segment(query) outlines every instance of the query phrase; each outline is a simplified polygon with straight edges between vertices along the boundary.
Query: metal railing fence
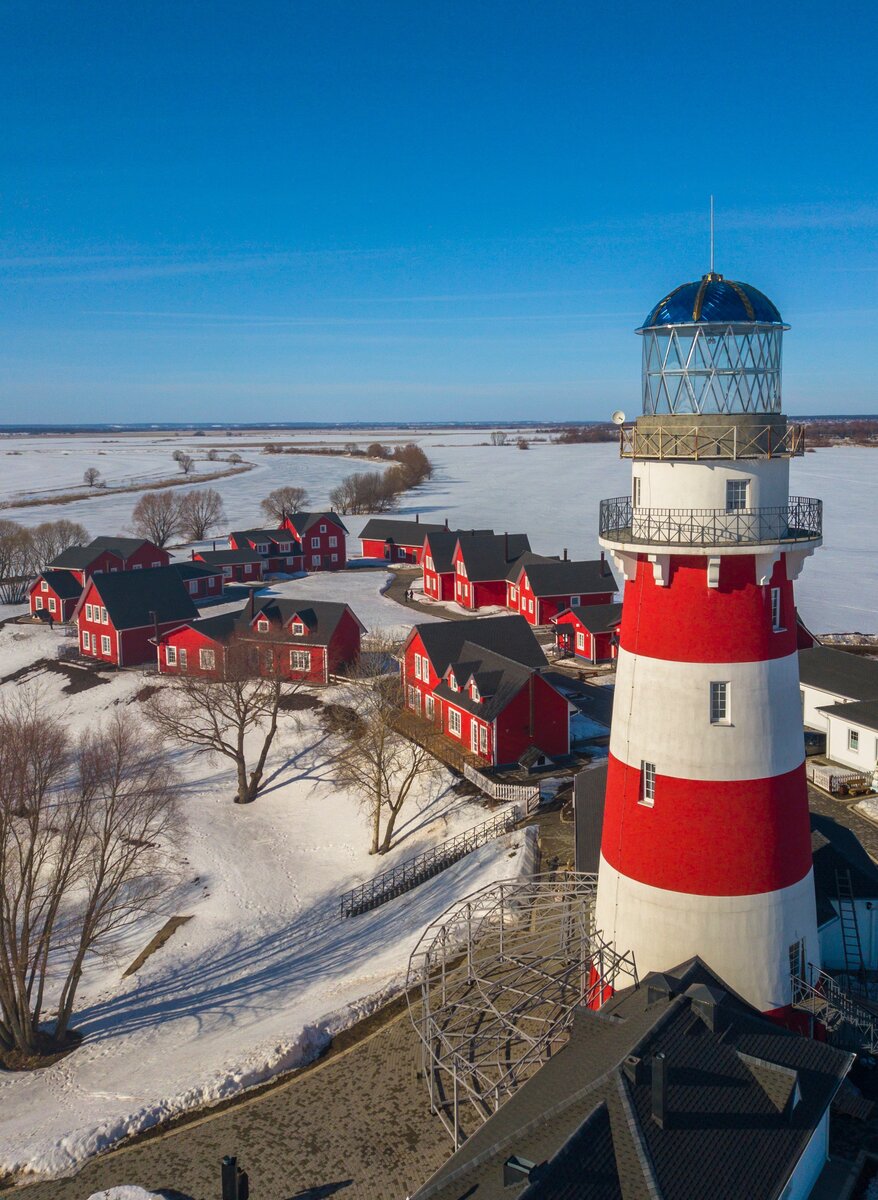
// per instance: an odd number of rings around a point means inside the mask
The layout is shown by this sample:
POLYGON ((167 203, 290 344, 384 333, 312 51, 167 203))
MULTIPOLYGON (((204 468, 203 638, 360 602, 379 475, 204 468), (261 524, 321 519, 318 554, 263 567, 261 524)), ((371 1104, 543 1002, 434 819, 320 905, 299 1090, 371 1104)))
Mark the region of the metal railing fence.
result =
POLYGON ((667 509, 635 507, 629 495, 600 501, 599 535, 617 542, 680 546, 751 545, 812 541, 822 536, 822 500, 805 497, 791 497, 789 505, 751 509, 667 509))

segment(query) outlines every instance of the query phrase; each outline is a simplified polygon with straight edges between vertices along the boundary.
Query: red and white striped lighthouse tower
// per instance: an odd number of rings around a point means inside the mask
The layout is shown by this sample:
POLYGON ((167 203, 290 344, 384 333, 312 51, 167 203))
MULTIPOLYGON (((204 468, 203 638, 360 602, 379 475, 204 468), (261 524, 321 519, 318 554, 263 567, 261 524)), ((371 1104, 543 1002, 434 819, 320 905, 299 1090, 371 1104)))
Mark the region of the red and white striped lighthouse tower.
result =
POLYGON ((793 583, 805 559, 821 542, 821 503, 789 495, 789 459, 804 451, 802 428, 788 424, 780 406, 782 320, 776 307, 757 289, 712 273, 678 288, 656 305, 638 331, 643 339, 643 415, 622 430, 622 454, 633 461, 632 495, 601 502, 600 535, 625 580, 595 923, 604 940, 622 953, 632 951, 638 974, 669 968, 698 953, 732 988, 762 1011, 783 1016, 791 1001, 790 972, 819 961, 799 687, 793 583))

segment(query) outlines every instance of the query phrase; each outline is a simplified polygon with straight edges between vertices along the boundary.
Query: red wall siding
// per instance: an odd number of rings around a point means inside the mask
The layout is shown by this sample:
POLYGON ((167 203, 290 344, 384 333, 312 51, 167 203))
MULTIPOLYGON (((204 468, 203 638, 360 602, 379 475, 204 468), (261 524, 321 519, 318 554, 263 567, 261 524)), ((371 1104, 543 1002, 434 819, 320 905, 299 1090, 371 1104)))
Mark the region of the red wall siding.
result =
POLYGON ((99 594, 94 582, 90 582, 85 589, 82 606, 76 621, 80 653, 88 657, 118 664, 118 640, 116 631, 111 624, 86 618, 86 604, 102 606, 99 594), (110 651, 103 650, 101 638, 107 636, 110 640, 110 651), (83 646, 83 632, 89 633, 89 649, 83 646))
POLYGON ((149 543, 142 547, 126 561, 125 569, 130 570, 135 568, 146 569, 155 566, 166 566, 170 564, 170 553, 149 543))
POLYGON ((360 653, 361 639, 361 627, 350 612, 345 612, 338 625, 329 646, 329 671, 334 673, 341 664, 355 662, 358 658, 360 653))
POLYGON ((532 696, 530 686, 525 686, 496 719, 497 765, 516 762, 530 746, 535 745, 551 756, 561 756, 569 753, 569 714, 567 700, 537 674, 531 676, 532 696), (534 726, 531 734, 531 717, 534 726))
POLYGON ((48 612, 53 621, 60 622, 68 622, 77 604, 77 598, 60 599, 55 590, 47 585, 46 590, 42 589, 43 580, 39 578, 30 590, 29 605, 32 614, 42 611, 48 612), (55 603, 55 610, 51 611, 49 603, 50 597, 55 603))
POLYGON ((304 562, 303 569, 310 571, 343 569, 346 565, 346 536, 343 530, 328 517, 317 522, 305 533, 296 529, 289 519, 280 527, 289 529, 302 544, 304 562), (330 540, 333 536, 338 540, 335 546, 330 545, 330 540), (337 560, 331 561, 334 554, 337 560), (325 532, 320 532, 325 525, 325 532))
POLYGON ((405 545, 393 543, 389 545, 384 540, 374 539, 361 539, 362 557, 369 558, 384 559, 391 562, 407 562, 420 565, 423 557, 423 545, 405 545))
POLYGON ((166 642, 162 642, 157 649, 159 671, 164 674, 177 674, 181 673, 215 675, 222 663, 223 647, 190 627, 182 627, 169 635, 166 642), (200 667, 199 652, 202 648, 215 650, 215 665, 212 670, 200 667), (172 665, 167 662, 167 644, 172 645, 177 651, 177 663, 172 665), (187 659, 185 668, 180 665, 180 650, 185 650, 187 659))

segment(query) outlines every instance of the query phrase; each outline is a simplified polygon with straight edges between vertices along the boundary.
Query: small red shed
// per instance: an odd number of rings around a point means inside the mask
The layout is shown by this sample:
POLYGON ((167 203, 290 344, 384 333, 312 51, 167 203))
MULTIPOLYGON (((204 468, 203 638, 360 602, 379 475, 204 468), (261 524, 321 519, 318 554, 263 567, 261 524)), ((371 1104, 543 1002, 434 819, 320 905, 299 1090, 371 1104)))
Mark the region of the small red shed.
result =
POLYGON ((193 561, 198 562, 221 571, 225 583, 235 582, 242 583, 262 582, 264 565, 262 557, 255 550, 230 549, 226 550, 196 551, 193 555, 193 561))
POLYGON ((560 655, 581 658, 595 664, 616 659, 618 646, 618 631, 621 620, 622 605, 618 603, 579 606, 565 610, 553 618, 555 629, 556 647, 560 655))
POLYGON ((53 570, 47 569, 29 586, 29 606, 32 615, 54 622, 66 623, 72 618, 77 602, 82 592, 82 585, 76 574, 69 570, 53 570))

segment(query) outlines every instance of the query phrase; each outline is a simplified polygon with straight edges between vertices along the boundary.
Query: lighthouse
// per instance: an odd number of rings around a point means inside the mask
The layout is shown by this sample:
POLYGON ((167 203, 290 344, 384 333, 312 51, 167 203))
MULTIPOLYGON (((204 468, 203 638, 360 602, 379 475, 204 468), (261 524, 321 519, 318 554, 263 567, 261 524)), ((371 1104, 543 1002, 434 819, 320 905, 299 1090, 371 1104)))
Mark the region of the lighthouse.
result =
POLYGON ((808 556, 821 544, 822 502, 789 494, 789 459, 804 452, 804 431, 781 412, 781 359, 785 325, 776 306, 756 288, 711 271, 699 281, 680 285, 654 306, 637 332, 642 338, 642 415, 621 429, 621 454, 632 461, 632 493, 600 503, 600 542, 615 561, 624 590, 594 928, 607 945, 633 956, 637 974, 670 968, 696 954, 757 1009, 783 1020, 791 1002, 790 974, 819 959, 798 671, 794 584, 808 556))

